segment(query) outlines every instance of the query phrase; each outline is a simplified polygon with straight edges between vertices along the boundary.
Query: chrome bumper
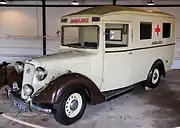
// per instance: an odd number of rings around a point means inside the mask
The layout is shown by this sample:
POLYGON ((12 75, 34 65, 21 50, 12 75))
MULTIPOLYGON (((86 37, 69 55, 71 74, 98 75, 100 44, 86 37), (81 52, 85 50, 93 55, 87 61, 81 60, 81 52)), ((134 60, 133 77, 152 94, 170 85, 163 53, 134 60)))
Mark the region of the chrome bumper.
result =
POLYGON ((33 104, 31 101, 27 103, 28 102, 26 102, 18 96, 12 92, 8 90, 7 89, 7 93, 8 99, 9 99, 13 102, 14 106, 15 106, 21 110, 25 112, 32 111, 33 110, 37 110, 41 112, 48 113, 46 114, 51 114, 52 113, 52 109, 48 108, 44 108, 38 105, 33 104))

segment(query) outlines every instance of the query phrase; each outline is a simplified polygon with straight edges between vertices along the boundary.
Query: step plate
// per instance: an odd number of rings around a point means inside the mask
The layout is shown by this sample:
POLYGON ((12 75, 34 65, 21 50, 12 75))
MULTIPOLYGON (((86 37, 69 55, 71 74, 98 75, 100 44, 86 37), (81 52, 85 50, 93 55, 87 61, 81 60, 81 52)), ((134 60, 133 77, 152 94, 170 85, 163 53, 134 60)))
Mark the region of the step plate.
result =
POLYGON ((129 86, 129 87, 118 89, 109 91, 103 92, 102 93, 104 96, 106 100, 107 101, 111 100, 119 96, 129 92, 133 90, 132 89, 135 87, 133 86, 129 86))

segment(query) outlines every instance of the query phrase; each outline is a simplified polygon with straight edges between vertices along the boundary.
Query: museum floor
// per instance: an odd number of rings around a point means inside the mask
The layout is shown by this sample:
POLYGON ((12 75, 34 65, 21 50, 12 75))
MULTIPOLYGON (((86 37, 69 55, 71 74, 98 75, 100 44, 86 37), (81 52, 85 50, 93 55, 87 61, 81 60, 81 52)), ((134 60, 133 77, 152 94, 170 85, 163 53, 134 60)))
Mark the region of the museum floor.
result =
MULTIPOLYGON (((10 116, 38 125, 51 128, 111 128, 171 128, 176 126, 180 126, 180 70, 173 70, 168 73, 166 78, 162 79, 161 83, 159 87, 155 89, 150 91, 145 91, 139 83, 134 89, 134 90, 128 93, 110 101, 94 106, 88 106, 84 115, 82 119, 76 123, 69 126, 65 126, 61 125, 54 121, 53 116, 37 113, 19 113, 17 109, 12 107, 10 102, 6 98, 2 88, 1 90, 0 101, 0 111, 6 113, 10 116)), ((22 125, 6 119, 0 115, 0 127, 5 128, 27 128, 27 126, 22 125)))

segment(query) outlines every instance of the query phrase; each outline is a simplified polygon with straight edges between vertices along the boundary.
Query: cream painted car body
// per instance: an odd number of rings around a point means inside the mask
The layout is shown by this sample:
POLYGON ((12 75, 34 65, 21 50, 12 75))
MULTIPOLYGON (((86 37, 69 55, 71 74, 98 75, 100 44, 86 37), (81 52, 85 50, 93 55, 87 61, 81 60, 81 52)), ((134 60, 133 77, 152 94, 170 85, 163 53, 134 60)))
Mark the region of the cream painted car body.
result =
MULTIPOLYGON (((88 77, 91 77, 92 74, 90 74, 92 66, 92 64, 95 65, 98 61, 102 61, 96 52, 92 52, 91 50, 82 50, 71 48, 63 48, 65 49, 61 49, 61 52, 56 54, 49 55, 42 57, 37 58, 29 60, 27 60, 25 65, 23 79, 23 85, 28 84, 33 85, 34 91, 34 93, 41 88, 47 87, 46 86, 47 84, 58 77, 70 71, 72 72, 76 72, 84 75, 88 77), (45 80, 41 81, 38 81, 36 77, 34 72, 36 67, 42 67, 46 69, 48 73, 48 74, 45 80), (25 72, 30 68, 31 68, 32 73, 33 74, 25 72)), ((24 97, 23 88, 21 92, 21 96, 25 98, 27 97, 24 97)), ((99 78, 95 82, 101 84, 99 80, 101 79, 99 75, 99 78)), ((98 68, 102 69, 101 68, 97 66, 97 67, 92 70, 98 70, 98 68)), ((95 78, 98 73, 93 75, 95 75, 95 78)))
MULTIPOLYGON (((97 49, 85 49, 65 47, 61 46, 60 53, 55 54, 32 59, 33 60, 27 60, 25 64, 23 80, 23 85, 28 84, 32 85, 34 89, 34 92, 46 86, 49 82, 58 77, 68 72, 69 71, 81 74, 87 77, 93 81, 97 86, 101 92, 127 87, 133 84, 147 79, 148 74, 153 64, 157 59, 161 59, 163 61, 166 71, 170 70, 171 65, 173 61, 175 38, 175 21, 174 17, 168 14, 160 13, 152 13, 152 11, 143 12, 137 11, 126 10, 124 11, 116 11, 108 12, 100 15, 99 12, 91 14, 90 12, 78 13, 73 14, 63 17, 63 19, 68 19, 66 23, 62 23, 62 25, 70 26, 77 25, 82 25, 86 26, 91 25, 95 25, 99 26, 99 44, 97 49), (105 28, 108 23, 114 24, 118 24, 120 23, 129 25, 128 34, 128 47, 105 48, 105 28), (152 39, 144 40, 140 40, 140 22, 152 22, 152 39), (162 29, 162 23, 165 22, 171 23, 171 37, 166 39, 162 37, 162 31, 157 37, 154 29, 158 23, 162 29), (34 73, 35 69, 39 66, 45 68, 48 72, 46 79, 42 81, 37 80, 34 73), (87 18, 90 20, 85 23, 71 23, 70 21, 73 19, 80 19, 82 18, 87 18), (100 22, 91 22, 92 17, 100 17, 100 22), (161 40, 162 44, 152 44, 152 42, 156 42, 161 40), (31 68, 32 73, 27 73, 27 69, 31 68), (34 66, 29 66, 29 64, 32 65, 34 66)), ((21 96, 25 99, 22 88, 22 92, 21 96)))

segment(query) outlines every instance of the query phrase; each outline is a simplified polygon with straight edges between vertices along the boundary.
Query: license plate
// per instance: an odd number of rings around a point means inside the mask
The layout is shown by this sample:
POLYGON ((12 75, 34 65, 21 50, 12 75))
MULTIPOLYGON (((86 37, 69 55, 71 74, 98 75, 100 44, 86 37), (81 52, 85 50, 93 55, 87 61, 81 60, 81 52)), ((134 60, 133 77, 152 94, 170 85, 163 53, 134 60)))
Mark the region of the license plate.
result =
POLYGON ((25 112, 27 111, 27 105, 26 104, 14 99, 13 100, 13 104, 21 110, 25 112))

